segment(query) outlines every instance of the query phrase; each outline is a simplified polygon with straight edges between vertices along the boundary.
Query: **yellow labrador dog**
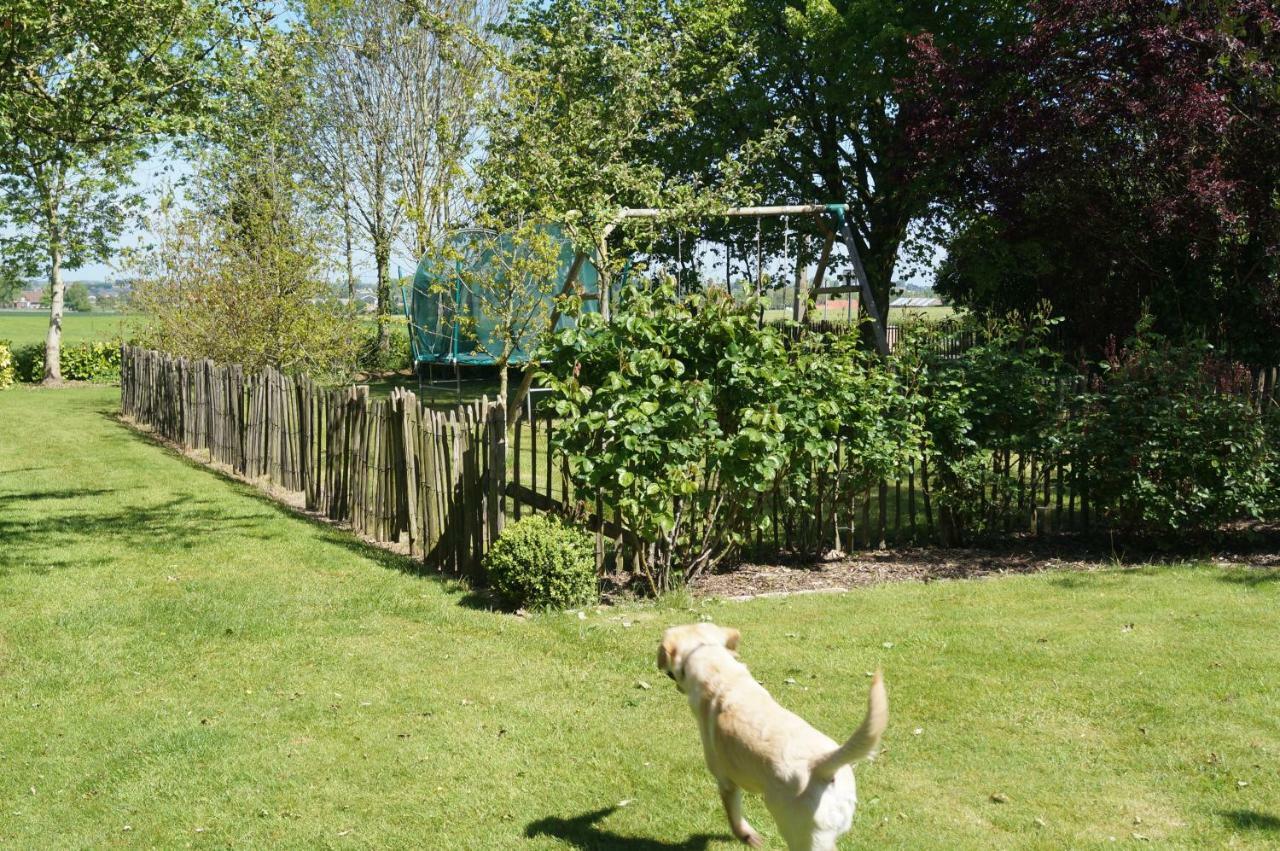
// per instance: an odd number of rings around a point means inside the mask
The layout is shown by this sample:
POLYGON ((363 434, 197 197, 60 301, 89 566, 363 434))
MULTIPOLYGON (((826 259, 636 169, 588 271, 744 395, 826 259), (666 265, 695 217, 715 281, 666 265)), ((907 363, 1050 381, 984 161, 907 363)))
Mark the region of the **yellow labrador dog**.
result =
POLYGON ((764 844, 743 816, 741 790, 761 794, 790 851, 834 851, 838 838, 850 829, 856 803, 855 783, 851 765, 874 754, 887 723, 888 707, 886 691, 879 671, 872 682, 867 714, 861 725, 842 746, 778 704, 735 655, 741 637, 738 630, 704 623, 673 627, 664 632, 658 652, 658 668, 674 680, 680 692, 685 693, 698 723, 707 766, 716 780, 733 835, 753 848, 764 844))

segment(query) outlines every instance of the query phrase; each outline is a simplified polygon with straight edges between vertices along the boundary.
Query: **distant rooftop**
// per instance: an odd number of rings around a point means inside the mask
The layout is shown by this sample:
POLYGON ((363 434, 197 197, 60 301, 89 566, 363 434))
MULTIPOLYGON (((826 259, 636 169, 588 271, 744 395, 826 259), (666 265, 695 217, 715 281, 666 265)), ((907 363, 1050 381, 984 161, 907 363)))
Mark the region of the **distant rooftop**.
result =
POLYGON ((904 296, 893 299, 890 305, 893 308, 923 308, 940 307, 944 306, 941 298, 931 297, 908 297, 904 296))

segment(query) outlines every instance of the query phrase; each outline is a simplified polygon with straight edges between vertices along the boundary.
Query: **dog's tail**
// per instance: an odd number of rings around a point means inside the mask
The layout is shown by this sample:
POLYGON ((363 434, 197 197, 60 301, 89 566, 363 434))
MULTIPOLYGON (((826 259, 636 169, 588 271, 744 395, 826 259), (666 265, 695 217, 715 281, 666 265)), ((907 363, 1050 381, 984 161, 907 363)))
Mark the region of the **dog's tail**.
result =
POLYGON ((881 673, 877 671, 873 680, 868 701, 868 710, 863 722, 845 743, 827 755, 818 759, 812 770, 813 774, 829 779, 842 767, 862 760, 873 754, 877 748, 887 724, 888 716, 888 700, 881 673))

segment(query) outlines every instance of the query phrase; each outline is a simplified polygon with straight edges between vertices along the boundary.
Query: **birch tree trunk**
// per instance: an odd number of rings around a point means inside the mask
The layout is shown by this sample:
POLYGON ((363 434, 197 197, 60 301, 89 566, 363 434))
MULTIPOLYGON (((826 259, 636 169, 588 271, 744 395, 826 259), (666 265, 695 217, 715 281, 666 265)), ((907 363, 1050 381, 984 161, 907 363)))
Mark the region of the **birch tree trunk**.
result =
POLYGON ((46 209, 50 258, 49 278, 51 301, 49 326, 45 346, 45 362, 43 378, 43 385, 54 386, 61 384, 62 380, 60 365, 60 358, 65 291, 62 275, 62 239, 61 224, 56 207, 56 202, 50 201, 46 209))

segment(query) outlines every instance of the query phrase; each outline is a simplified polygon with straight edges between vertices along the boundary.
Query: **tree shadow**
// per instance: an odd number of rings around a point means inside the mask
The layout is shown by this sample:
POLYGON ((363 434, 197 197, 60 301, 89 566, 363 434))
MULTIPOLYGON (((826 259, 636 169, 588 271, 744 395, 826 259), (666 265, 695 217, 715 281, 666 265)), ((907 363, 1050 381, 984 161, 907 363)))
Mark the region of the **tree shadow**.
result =
POLYGON ((693 835, 682 842, 671 843, 640 837, 627 837, 599 827, 595 824, 617 811, 617 806, 610 806, 569 818, 551 816, 532 822, 525 829, 525 837, 532 838, 543 835, 556 838, 577 848, 594 850, 617 849, 624 851, 705 851, 713 840, 727 840, 729 837, 706 834, 693 835))
POLYGON ((1220 581, 1252 588, 1274 583, 1280 582, 1280 568, 1258 567, 1247 567, 1223 571, 1219 577, 1220 581))
POLYGON ((13 468, 0 471, 0 475, 15 475, 19 473, 41 471, 48 468, 40 466, 29 466, 31 467, 13 468))
POLYGON ((246 479, 187 454, 179 447, 155 433, 135 428, 115 413, 103 412, 103 416, 120 426, 128 438, 161 449, 186 465, 206 475, 211 475, 232 486, 237 494, 247 497, 275 513, 305 523, 322 532, 321 538, 324 542, 338 546, 381 567, 416 577, 434 580, 443 584, 448 591, 460 591, 459 606, 487 612, 500 607, 487 593, 467 584, 471 577, 459 576, 433 570, 428 563, 429 558, 413 557, 367 541, 346 525, 329 519, 320 513, 281 501, 246 479))
POLYGON ((82 497, 99 496, 115 492, 114 490, 97 488, 84 488, 82 489, 69 489, 19 492, 0 494, 0 508, 9 503, 25 503, 38 501, 51 500, 73 499, 82 497))
POLYGON ((1280 817, 1267 813, 1245 809, 1225 810, 1219 813, 1229 824, 1238 829, 1257 830, 1280 833, 1280 817))
MULTIPOLYGON (((0 576, 20 569, 37 572, 102 563, 104 559, 84 558, 68 559, 65 554, 69 545, 108 542, 142 552, 189 550, 231 530, 240 535, 260 539, 265 537, 255 529, 260 518, 250 514, 230 516, 212 510, 208 501, 180 494, 162 502, 148 505, 113 506, 100 502, 92 510, 70 513, 60 511, 0 516, 0 576)), ((89 489, 84 491, 48 491, 43 494, 21 494, 23 500, 65 498, 86 495, 100 495, 114 492, 89 489)))

